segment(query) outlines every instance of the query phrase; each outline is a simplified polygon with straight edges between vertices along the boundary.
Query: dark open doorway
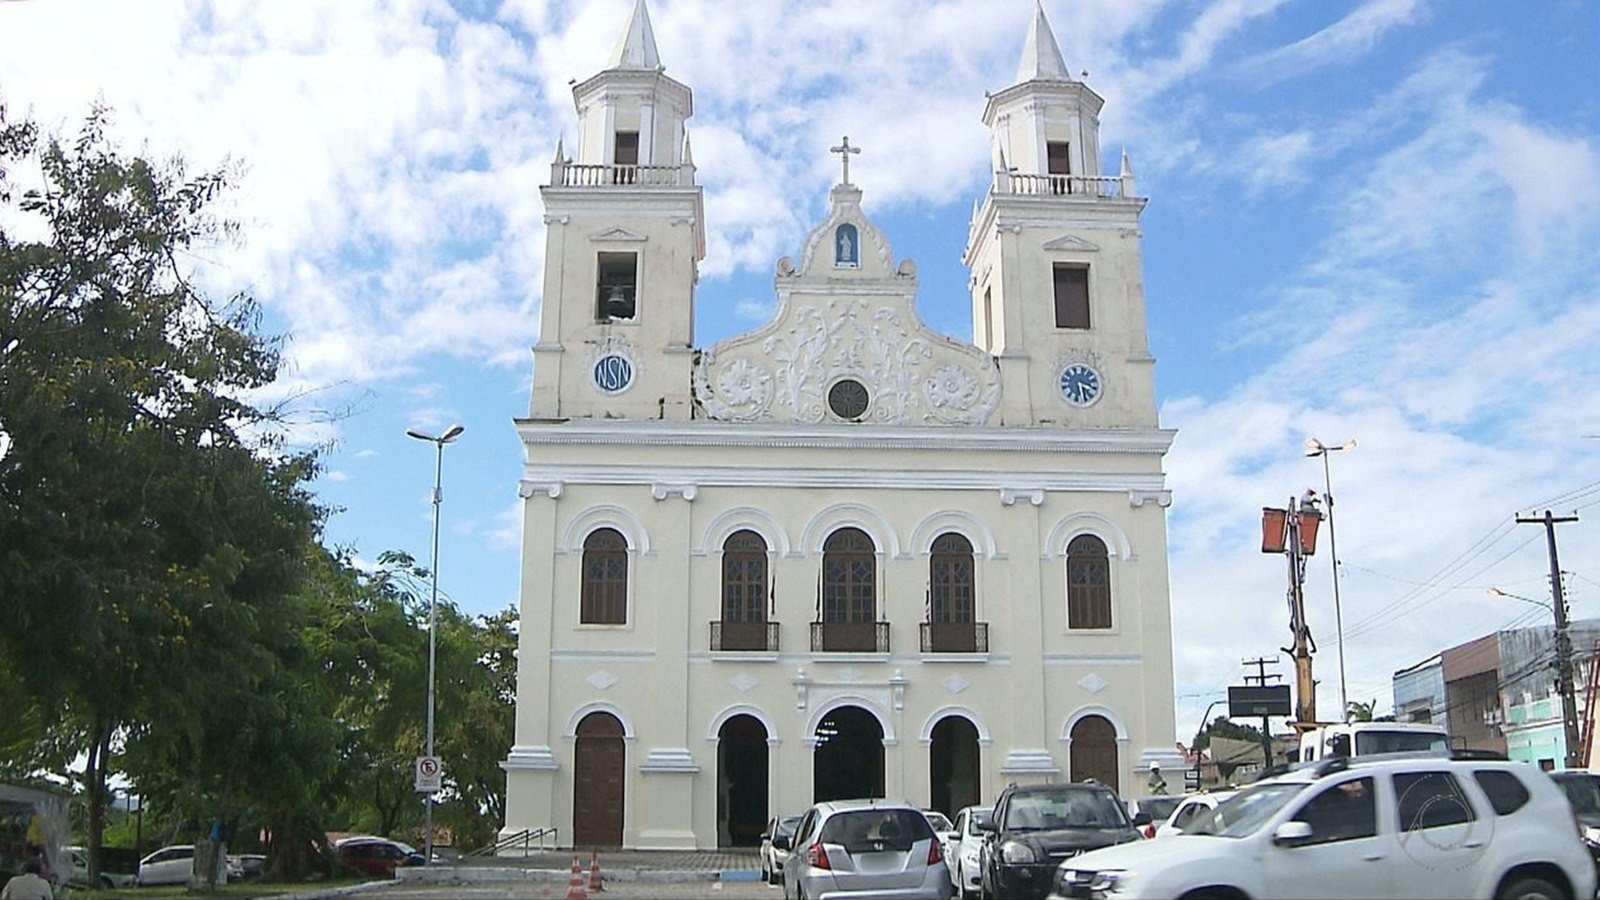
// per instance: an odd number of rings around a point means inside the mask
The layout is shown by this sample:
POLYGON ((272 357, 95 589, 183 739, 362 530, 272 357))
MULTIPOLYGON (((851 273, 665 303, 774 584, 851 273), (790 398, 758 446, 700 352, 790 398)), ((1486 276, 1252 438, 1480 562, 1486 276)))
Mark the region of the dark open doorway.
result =
POLYGON ((930 756, 931 789, 930 794, 932 806, 953 819, 960 808, 980 803, 980 763, 979 734, 974 724, 964 717, 953 715, 941 719, 932 730, 930 756))
POLYGON ((736 715, 726 721, 719 731, 717 758, 718 808, 717 812, 718 846, 758 846, 768 814, 768 736, 765 725, 750 715, 736 715))
POLYGON ((884 733, 876 717, 860 707, 846 705, 827 714, 818 725, 813 763, 814 801, 884 796, 884 733))

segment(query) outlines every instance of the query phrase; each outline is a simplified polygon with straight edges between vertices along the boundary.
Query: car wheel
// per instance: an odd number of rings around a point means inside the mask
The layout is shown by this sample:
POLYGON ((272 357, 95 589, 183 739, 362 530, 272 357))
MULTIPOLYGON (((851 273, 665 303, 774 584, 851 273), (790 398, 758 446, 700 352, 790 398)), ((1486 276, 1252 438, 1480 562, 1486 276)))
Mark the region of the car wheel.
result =
POLYGON ((1539 877, 1521 877, 1509 883, 1497 895, 1498 900, 1565 900, 1567 894, 1553 883, 1539 877))

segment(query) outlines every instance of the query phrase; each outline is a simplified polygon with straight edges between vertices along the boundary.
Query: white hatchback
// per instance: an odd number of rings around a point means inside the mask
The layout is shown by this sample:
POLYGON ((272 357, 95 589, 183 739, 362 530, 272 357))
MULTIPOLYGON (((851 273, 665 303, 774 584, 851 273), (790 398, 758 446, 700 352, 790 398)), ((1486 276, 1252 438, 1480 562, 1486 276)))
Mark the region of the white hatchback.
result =
POLYGON ((1179 834, 1187 830, 1194 821, 1204 816, 1221 803, 1235 795, 1238 791, 1231 789, 1212 791, 1203 791, 1188 795, 1182 798, 1179 804, 1165 820, 1156 825, 1152 836, 1157 838, 1179 834))
POLYGON ((1440 755, 1402 758, 1366 757, 1328 759, 1249 786, 1173 839, 1138 842, 1099 850, 1068 860, 1057 869, 1052 896, 1064 898, 1218 896, 1293 898, 1355 897, 1372 898, 1446 897, 1521 900, 1595 897, 1597 868, 1582 842, 1564 794, 1545 773, 1524 763, 1454 759, 1440 755))

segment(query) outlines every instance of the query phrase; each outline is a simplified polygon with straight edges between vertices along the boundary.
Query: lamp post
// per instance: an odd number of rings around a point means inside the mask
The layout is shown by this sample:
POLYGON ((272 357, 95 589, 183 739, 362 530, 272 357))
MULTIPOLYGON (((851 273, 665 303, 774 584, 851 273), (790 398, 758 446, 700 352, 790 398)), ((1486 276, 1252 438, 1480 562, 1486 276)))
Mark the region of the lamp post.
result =
POLYGON ((1550 603, 1506 592, 1495 586, 1486 590, 1490 596, 1504 597, 1540 606, 1552 612, 1555 625, 1557 686, 1562 699, 1563 736, 1566 747, 1564 767, 1570 769, 1584 768, 1587 761, 1582 759, 1580 730, 1577 713, 1572 658, 1572 651, 1565 600, 1557 586, 1553 591, 1557 601, 1550 603))
MULTIPOLYGON (((435 626, 438 591, 438 558, 443 448, 465 431, 463 426, 455 423, 439 436, 434 436, 409 428, 405 434, 413 438, 433 443, 436 447, 436 467, 432 498, 433 514, 431 559, 430 568, 431 584, 428 620, 428 654, 425 756, 434 757, 434 729, 436 634, 435 626)), ((426 793, 424 865, 431 865, 433 844, 433 793, 426 793)))
POLYGON ((1336 446, 1328 446, 1311 436, 1304 441, 1308 457, 1322 457, 1325 477, 1324 499, 1326 506, 1330 540, 1330 552, 1333 583, 1333 591, 1336 619, 1336 641, 1338 656, 1341 721, 1348 721, 1349 713, 1347 694, 1345 660, 1343 641, 1339 570, 1334 521, 1334 500, 1331 490, 1331 474, 1328 459, 1333 452, 1355 448, 1357 442, 1353 439, 1336 446))

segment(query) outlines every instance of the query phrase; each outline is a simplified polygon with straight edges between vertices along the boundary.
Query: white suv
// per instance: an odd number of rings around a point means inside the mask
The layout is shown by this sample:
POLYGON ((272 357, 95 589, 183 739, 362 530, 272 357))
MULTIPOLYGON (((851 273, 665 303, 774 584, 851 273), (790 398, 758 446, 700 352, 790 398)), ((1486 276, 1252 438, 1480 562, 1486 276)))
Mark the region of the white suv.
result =
POLYGON ((1077 856, 1059 866, 1051 896, 1075 898, 1329 898, 1489 898, 1522 900, 1595 897, 1597 867, 1583 845, 1566 797, 1546 773, 1523 763, 1457 759, 1441 756, 1334 758, 1251 784, 1175 838, 1121 845, 1077 856))

